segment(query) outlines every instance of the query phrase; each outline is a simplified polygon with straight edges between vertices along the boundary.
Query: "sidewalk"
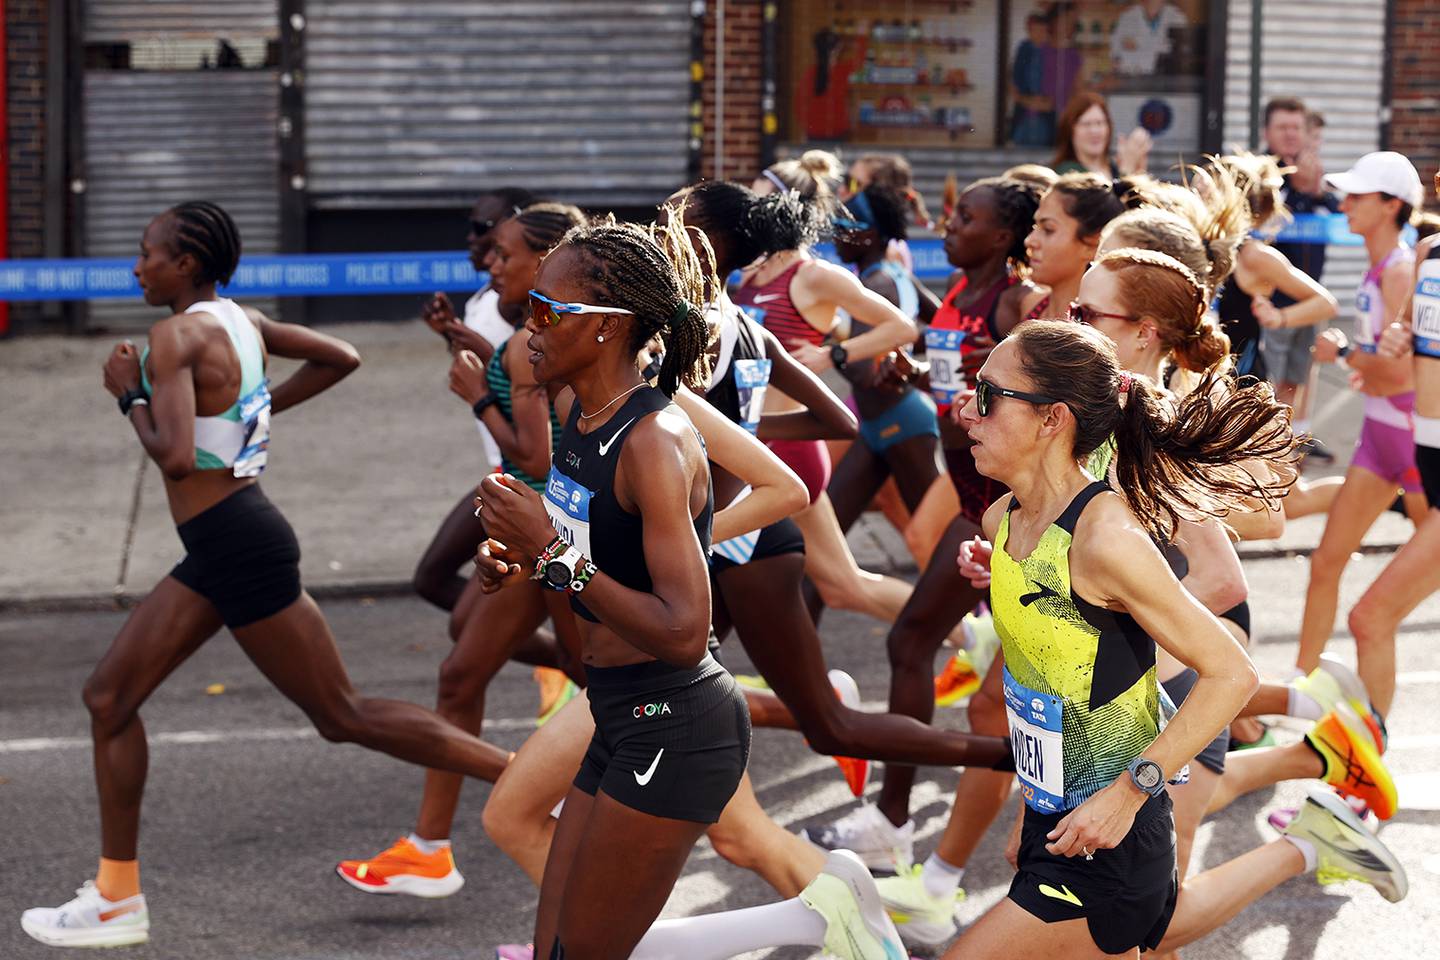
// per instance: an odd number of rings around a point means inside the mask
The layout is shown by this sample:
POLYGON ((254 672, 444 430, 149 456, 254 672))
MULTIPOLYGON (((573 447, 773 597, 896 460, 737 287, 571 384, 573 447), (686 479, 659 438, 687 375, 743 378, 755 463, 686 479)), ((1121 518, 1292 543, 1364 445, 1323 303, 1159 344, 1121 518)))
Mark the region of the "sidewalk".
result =
MULTIPOLYGON (((332 391, 274 419, 273 447, 262 485, 294 525, 303 549, 302 572, 306 585, 320 593, 406 590, 415 564, 444 515, 482 476, 486 466, 469 410, 447 390, 448 356, 435 336, 417 321, 409 324, 350 324, 325 328, 358 346, 364 366, 332 391)), ((119 592, 143 596, 183 554, 166 506, 160 472, 147 460, 101 384, 101 367, 113 341, 43 336, 0 343, 0 443, 5 451, 0 486, 0 606, 98 603, 119 592), (126 574, 119 579, 138 477, 140 502, 126 574)), ((849 537, 860 564, 876 571, 905 572, 914 569, 902 540, 876 513, 863 517, 849 537)), ((1338 393, 1339 379, 1323 381, 1316 429, 1335 450, 1345 456, 1359 427, 1358 399, 1338 393)), ((1292 523, 1281 541, 1243 546, 1242 554, 1272 555, 1277 548, 1305 553, 1319 541, 1323 516, 1292 523)), ((1397 545, 1409 537, 1409 523, 1390 513, 1374 529, 1366 543, 1397 545)), ((276 359, 271 377, 282 380, 292 365, 276 359)))

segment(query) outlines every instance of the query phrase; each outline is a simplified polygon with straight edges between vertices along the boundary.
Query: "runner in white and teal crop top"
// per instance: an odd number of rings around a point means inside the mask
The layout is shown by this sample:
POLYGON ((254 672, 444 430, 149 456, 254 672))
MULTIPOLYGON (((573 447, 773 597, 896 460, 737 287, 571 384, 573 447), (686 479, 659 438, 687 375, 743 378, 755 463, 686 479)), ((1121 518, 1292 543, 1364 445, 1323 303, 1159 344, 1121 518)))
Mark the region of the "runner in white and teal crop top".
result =
MULTIPOLYGON (((217 318, 227 330, 241 365, 241 386, 236 401, 222 413, 214 416, 197 416, 194 430, 196 470, 232 469, 235 477, 258 477, 267 464, 271 400, 265 369, 265 358, 258 330, 244 310, 231 299, 221 299, 197 302, 186 309, 185 313, 206 312, 217 318)), ((145 371, 149 353, 148 345, 141 356, 141 384, 147 394, 154 392, 145 371)))

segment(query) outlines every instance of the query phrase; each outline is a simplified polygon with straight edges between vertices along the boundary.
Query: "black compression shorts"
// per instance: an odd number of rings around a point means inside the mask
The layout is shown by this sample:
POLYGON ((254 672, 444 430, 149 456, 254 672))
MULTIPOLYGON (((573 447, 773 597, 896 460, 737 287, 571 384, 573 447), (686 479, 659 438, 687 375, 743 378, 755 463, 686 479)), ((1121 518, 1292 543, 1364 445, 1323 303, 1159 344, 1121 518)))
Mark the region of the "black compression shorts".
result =
POLYGON ((301 596, 300 547, 291 527, 278 509, 265 497, 257 483, 242 488, 200 514, 177 526, 177 532, 188 553, 169 575, 211 602, 227 627, 236 630, 284 610, 301 596))
POLYGON ((713 545, 710 557, 712 573, 718 574, 743 564, 791 553, 805 554, 805 540, 798 526, 788 518, 783 519, 761 529, 753 540, 746 536, 738 537, 713 545))
POLYGON ((596 729, 573 785, 593 796, 599 790, 628 807, 653 816, 704 823, 716 823, 745 771, 750 747, 751 729, 748 706, 733 677, 708 654, 698 666, 685 670, 657 660, 629 666, 586 669, 590 706, 596 729))
POLYGON ((1154 949, 1161 942, 1170 922, 1178 894, 1173 820, 1168 792, 1145 802, 1125 839, 1114 849, 1093 851, 1093 858, 1056 856, 1046 849, 1047 835, 1066 814, 1041 814, 1026 807, 1018 856, 1018 871, 1009 890, 1009 898, 1029 913, 1048 923, 1085 918, 1094 943, 1105 953, 1119 954, 1137 947, 1154 949))
POLYGON ((1440 509, 1440 449, 1417 444, 1415 452, 1416 465, 1428 503, 1431 508, 1440 509))

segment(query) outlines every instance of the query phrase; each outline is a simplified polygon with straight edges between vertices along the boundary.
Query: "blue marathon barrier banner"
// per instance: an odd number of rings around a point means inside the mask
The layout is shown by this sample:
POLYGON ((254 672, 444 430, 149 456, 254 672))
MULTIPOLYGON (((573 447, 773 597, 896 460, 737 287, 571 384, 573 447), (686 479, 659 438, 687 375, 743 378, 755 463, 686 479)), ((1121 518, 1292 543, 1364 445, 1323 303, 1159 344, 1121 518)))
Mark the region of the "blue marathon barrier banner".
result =
MULTIPOLYGON (((228 297, 405 294, 473 291, 489 279, 486 274, 476 272, 463 251, 362 254, 253 255, 244 257, 231 283, 221 291, 228 297)), ((0 261, 0 301, 88 300, 140 298, 140 291, 132 272, 133 258, 0 261)), ((1347 230, 1345 216, 1337 214, 1301 214, 1275 236, 1278 241, 1350 246, 1361 245, 1361 239, 1347 230)), ((909 243, 917 278, 944 281, 953 272, 938 238, 918 238, 909 243)), ((832 244, 816 244, 814 254, 838 263, 832 244)), ((1407 236, 1413 243, 1414 230, 1407 230, 1407 236)))

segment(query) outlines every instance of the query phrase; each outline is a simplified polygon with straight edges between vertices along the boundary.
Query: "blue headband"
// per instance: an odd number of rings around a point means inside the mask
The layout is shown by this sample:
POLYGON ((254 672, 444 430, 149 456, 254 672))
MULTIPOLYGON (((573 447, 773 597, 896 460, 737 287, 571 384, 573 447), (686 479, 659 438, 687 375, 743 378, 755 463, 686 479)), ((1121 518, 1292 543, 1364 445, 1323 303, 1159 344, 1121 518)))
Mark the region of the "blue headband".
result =
POLYGON ((841 212, 835 219, 839 226, 850 226, 858 224, 854 229, 873 229, 877 227, 876 218, 871 204, 863 191, 853 195, 845 204, 841 212))

